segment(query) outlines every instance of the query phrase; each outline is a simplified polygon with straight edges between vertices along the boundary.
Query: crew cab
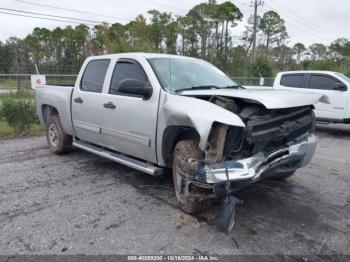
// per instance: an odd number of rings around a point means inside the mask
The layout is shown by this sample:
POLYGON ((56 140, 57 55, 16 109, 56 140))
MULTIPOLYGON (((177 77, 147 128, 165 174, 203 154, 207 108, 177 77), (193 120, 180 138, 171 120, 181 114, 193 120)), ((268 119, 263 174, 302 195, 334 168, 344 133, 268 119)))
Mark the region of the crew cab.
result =
POLYGON ((292 92, 305 93, 323 94, 327 96, 329 100, 329 103, 319 103, 315 104, 315 113, 317 121, 336 123, 350 123, 350 78, 342 73, 327 71, 290 71, 288 72, 281 72, 277 74, 272 89, 281 90, 287 90, 292 92))
POLYGON ((227 230, 233 226, 232 214, 236 203, 233 193, 237 190, 265 178, 284 179, 293 174, 295 170, 308 164, 313 156, 316 145, 316 138, 314 134, 314 105, 323 97, 318 94, 302 94, 286 91, 267 91, 243 89, 221 71, 209 63, 202 60, 182 56, 141 53, 125 53, 90 57, 85 60, 73 86, 46 85, 44 76, 32 76, 35 89, 36 110, 41 123, 45 126, 48 144, 52 151, 59 154, 69 151, 73 146, 149 174, 158 176, 164 174, 165 168, 172 168, 175 191, 179 205, 186 213, 197 213, 208 207, 213 198, 225 199, 225 211, 218 221, 218 226, 227 230))

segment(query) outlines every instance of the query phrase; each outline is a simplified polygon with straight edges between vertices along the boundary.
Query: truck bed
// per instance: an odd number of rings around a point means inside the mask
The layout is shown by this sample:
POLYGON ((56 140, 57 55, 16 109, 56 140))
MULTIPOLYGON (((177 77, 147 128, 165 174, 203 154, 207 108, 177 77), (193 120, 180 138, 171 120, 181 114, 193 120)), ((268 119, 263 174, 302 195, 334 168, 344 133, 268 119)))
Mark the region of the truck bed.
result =
POLYGON ((44 124, 44 111, 45 106, 49 105, 56 108, 60 116, 61 124, 67 134, 73 135, 74 131, 72 123, 71 112, 71 101, 73 89, 73 86, 61 85, 46 85, 35 88, 36 110, 40 121, 44 124))

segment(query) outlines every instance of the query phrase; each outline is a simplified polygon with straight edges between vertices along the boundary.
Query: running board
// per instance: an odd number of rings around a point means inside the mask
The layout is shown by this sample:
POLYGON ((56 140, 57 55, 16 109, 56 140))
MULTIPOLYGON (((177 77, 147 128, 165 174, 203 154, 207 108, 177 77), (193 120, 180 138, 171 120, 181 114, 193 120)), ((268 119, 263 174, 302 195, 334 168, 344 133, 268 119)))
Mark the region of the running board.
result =
POLYGON ((73 141, 73 146, 86 151, 121 164, 137 170, 154 176, 158 176, 162 174, 163 173, 163 169, 139 160, 111 151, 107 149, 92 145, 88 143, 77 140, 73 141))

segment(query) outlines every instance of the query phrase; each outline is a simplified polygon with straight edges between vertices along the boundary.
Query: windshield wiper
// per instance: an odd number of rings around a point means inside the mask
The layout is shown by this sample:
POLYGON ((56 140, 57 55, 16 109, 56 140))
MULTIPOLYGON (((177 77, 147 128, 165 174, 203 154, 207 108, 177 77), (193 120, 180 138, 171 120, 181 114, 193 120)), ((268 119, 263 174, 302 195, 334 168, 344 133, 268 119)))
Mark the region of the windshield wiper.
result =
POLYGON ((227 86, 222 88, 231 89, 229 88, 236 89, 245 89, 243 86, 239 85, 233 85, 231 86, 227 86))
POLYGON ((198 86, 194 86, 186 88, 179 89, 175 90, 176 93, 185 91, 196 90, 214 89, 220 89, 220 87, 213 85, 202 85, 198 86))
POLYGON ((245 89, 245 88, 239 85, 235 85, 222 87, 219 87, 215 85, 199 85, 201 86, 196 86, 185 88, 175 90, 175 93, 183 92, 185 91, 198 90, 215 89, 231 89, 229 88, 236 89, 245 89))

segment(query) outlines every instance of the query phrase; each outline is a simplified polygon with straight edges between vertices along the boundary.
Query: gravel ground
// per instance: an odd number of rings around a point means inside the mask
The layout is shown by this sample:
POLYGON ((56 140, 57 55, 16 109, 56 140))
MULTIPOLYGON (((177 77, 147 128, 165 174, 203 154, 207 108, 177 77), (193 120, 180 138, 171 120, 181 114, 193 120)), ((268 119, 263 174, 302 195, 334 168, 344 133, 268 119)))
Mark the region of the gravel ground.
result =
POLYGON ((350 254, 350 176, 349 171, 350 126, 338 125, 318 126, 319 143, 315 157, 309 166, 298 171, 296 175, 284 182, 264 181, 240 192, 237 196, 245 202, 238 207, 234 232, 228 235, 217 232, 212 224, 203 222, 185 225, 176 218, 179 213, 176 203, 170 178, 158 178, 149 176, 112 162, 78 150, 62 156, 57 156, 49 151, 44 137, 7 140, 0 141, 0 254, 190 254, 293 254, 297 255, 318 254, 350 254))

